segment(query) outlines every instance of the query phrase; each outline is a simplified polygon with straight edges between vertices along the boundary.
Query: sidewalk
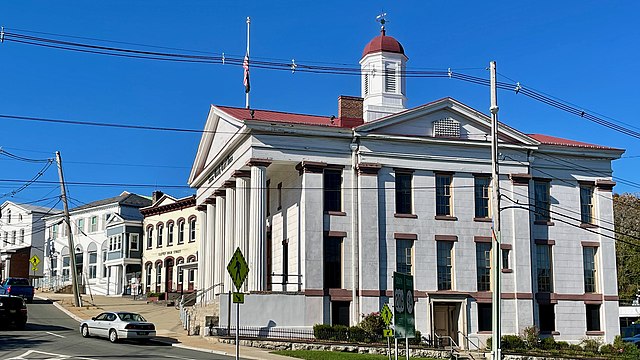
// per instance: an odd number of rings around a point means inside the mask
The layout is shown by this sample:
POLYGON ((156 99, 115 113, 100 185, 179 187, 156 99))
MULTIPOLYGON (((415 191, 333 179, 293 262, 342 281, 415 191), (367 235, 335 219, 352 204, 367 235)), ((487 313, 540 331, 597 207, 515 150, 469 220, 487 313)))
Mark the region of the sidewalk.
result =
MULTIPOLYGON (((129 311, 139 313, 156 326, 157 338, 154 340, 169 343, 173 346, 206 352, 233 356, 235 352, 235 345, 219 343, 217 339, 199 336, 188 336, 182 326, 179 317, 179 311, 172 306, 164 306, 152 304, 148 304, 144 301, 135 301, 129 298, 93 295, 93 301, 88 295, 82 295, 83 307, 74 307, 72 294, 60 294, 48 292, 36 292, 36 297, 52 300, 55 306, 59 308, 78 321, 89 319, 105 311, 129 311)), ((240 351, 241 358, 252 359, 279 360, 290 360, 292 358, 271 354, 267 351, 257 348, 241 346, 240 351)))

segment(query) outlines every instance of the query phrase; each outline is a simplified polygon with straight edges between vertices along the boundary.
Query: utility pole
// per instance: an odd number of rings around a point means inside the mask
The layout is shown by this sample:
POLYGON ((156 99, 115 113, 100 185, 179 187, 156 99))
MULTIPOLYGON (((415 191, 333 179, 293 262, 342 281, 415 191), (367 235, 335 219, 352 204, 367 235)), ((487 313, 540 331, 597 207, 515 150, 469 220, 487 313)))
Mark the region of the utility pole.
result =
POLYGON ((492 298, 492 360, 501 360, 501 302, 501 288, 500 245, 501 241, 500 236, 500 199, 498 153, 498 119, 497 115, 499 110, 497 103, 496 61, 490 61, 490 81, 491 103, 490 110, 492 123, 491 127, 492 133, 492 141, 491 145, 492 153, 492 185, 493 189, 492 194, 493 196, 492 207, 493 228, 492 255, 493 287, 492 298))
POLYGON ((66 188, 63 175, 61 155, 59 151, 56 151, 56 157, 61 189, 61 198, 63 202, 65 222, 67 226, 68 240, 68 244, 70 251, 71 274, 72 280, 72 286, 74 298, 74 303, 76 307, 81 306, 81 303, 78 290, 76 269, 75 248, 73 242, 71 225, 66 192, 66 188))

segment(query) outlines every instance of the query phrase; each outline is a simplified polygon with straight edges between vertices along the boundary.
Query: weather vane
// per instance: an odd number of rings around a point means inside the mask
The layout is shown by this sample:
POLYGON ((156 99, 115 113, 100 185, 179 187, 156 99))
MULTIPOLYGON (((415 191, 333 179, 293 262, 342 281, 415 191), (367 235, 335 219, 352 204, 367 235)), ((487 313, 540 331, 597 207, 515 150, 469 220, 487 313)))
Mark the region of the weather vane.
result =
POLYGON ((376 17, 376 21, 380 23, 381 25, 381 31, 384 32, 385 30, 385 25, 387 21, 386 18, 387 14, 383 11, 382 13, 377 16, 376 17))

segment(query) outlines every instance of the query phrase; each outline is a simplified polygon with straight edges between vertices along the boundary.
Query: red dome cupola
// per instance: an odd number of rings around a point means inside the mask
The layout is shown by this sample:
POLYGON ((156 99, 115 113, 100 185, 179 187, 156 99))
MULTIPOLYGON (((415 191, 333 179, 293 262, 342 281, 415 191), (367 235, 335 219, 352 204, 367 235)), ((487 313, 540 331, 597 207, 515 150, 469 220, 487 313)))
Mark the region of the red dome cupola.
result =
POLYGON ((364 58, 366 55, 374 53, 383 52, 397 53, 400 54, 405 55, 403 46, 394 38, 390 36, 386 36, 386 32, 384 28, 381 30, 381 34, 372 39, 365 47, 363 51, 362 57, 364 58))

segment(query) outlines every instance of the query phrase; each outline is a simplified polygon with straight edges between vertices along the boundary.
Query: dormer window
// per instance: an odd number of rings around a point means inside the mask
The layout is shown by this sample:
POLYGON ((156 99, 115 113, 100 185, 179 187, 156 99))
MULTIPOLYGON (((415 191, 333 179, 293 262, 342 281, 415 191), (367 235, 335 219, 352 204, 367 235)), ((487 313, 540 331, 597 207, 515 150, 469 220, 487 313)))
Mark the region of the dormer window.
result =
POLYGON ((384 84, 385 92, 392 93, 397 93, 397 80, 396 76, 397 72, 396 64, 391 63, 387 63, 385 66, 385 73, 384 84))
POLYGON ((460 123, 452 118, 442 118, 444 119, 437 120, 433 122, 433 137, 449 137, 460 138, 460 123))

